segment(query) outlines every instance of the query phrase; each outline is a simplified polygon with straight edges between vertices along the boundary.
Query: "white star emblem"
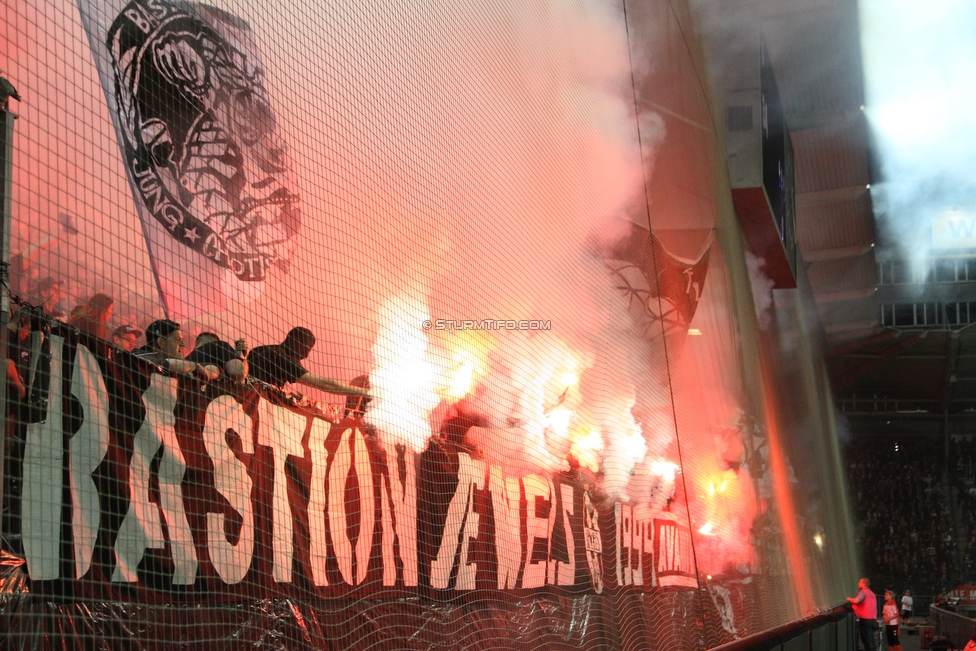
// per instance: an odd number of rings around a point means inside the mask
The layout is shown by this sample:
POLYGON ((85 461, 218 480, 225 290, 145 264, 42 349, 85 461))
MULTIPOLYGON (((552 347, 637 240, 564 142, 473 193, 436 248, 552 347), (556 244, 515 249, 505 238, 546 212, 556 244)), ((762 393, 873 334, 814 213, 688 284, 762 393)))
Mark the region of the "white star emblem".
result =
POLYGON ((192 242, 190 243, 194 243, 200 236, 196 231, 196 227, 185 229, 184 233, 184 237, 192 242))

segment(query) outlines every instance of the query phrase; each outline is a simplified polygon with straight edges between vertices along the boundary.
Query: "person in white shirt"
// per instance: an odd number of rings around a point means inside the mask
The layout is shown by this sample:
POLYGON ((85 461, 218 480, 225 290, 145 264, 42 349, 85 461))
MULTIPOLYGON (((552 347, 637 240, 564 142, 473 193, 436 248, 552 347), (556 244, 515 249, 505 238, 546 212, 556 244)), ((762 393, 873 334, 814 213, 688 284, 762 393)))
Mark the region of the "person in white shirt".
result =
POLYGON ((899 618, 898 607, 895 602, 893 592, 885 590, 885 601, 882 611, 882 616, 885 623, 886 635, 888 647, 889 651, 901 651, 901 647, 899 637, 899 618))
POLYGON ((906 590, 904 595, 901 599, 901 619, 906 621, 911 617, 913 609, 913 600, 910 590, 906 590))

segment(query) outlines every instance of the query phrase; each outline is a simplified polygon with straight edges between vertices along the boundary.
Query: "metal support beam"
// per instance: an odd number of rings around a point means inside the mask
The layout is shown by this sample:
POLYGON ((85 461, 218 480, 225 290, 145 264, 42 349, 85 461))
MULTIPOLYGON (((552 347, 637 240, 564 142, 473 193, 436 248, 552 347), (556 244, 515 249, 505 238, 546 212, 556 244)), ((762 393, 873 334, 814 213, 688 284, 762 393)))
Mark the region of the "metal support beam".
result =
POLYGON ((888 359, 917 342, 922 336, 921 331, 916 333, 891 346, 884 351, 877 357, 869 360, 857 367, 850 370, 842 376, 836 388, 837 391, 844 389, 857 379, 862 376, 871 371, 888 359))
POLYGON ((876 291, 876 287, 865 289, 841 291, 824 293, 816 295, 815 300, 818 305, 844 301, 862 300, 872 297, 876 291))
POLYGON ((831 358, 843 355, 899 337, 902 333, 899 331, 890 330, 873 337, 830 349, 827 354, 828 358, 831 358))
POLYGON ((791 132, 810 130, 823 130, 848 125, 864 118, 863 112, 857 107, 847 107, 833 110, 810 111, 790 118, 790 128, 791 132))
POLYGON ((874 337, 885 332, 886 328, 877 325, 865 329, 842 332, 834 334, 827 334, 827 346, 852 345, 858 344, 861 340, 874 337))
POLYGON ((870 191, 866 183, 864 184, 835 188, 824 190, 796 193, 796 208, 801 208, 841 202, 855 201, 870 191))
POLYGON ((875 244, 863 245, 815 250, 802 252, 802 257, 805 262, 809 263, 829 261, 858 257, 866 254, 873 250, 875 244))
MULTIPOLYGON (((943 354, 907 354, 898 356, 900 360, 926 361, 939 360, 943 360, 947 357, 943 354)), ((866 353, 847 353, 842 356, 851 359, 874 359, 880 357, 880 354, 866 353)))
POLYGON ((848 322, 842 322, 825 324, 825 331, 828 336, 833 335, 838 335, 842 333, 847 333, 853 331, 867 331, 878 327, 878 320, 869 320, 871 321, 848 322))

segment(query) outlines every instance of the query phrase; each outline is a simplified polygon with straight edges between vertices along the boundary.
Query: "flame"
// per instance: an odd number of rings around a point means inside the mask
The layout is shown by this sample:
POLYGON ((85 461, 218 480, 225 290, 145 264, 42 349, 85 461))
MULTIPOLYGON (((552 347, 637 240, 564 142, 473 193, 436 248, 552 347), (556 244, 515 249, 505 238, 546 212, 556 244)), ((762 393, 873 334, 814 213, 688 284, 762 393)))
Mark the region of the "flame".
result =
POLYGON ((754 550, 749 543, 751 520, 743 518, 743 505, 749 503, 744 499, 751 496, 751 482, 741 480, 732 469, 727 469, 721 454, 716 454, 714 445, 704 453, 685 462, 693 465, 687 477, 694 487, 694 494, 702 499, 691 500, 692 519, 708 525, 697 530, 710 542, 702 548, 698 558, 702 570, 714 572, 730 564, 752 563, 754 550))
POLYGON ((730 481, 735 481, 737 478, 734 471, 728 470, 724 471, 719 471, 716 475, 707 480, 707 486, 706 491, 709 496, 714 496, 726 493, 730 486, 730 481))
POLYGON ((568 437, 569 433, 569 428, 571 421, 574 416, 574 412, 567 408, 559 407, 551 411, 547 418, 550 427, 556 434, 562 438, 568 437))
POLYGON ((633 432, 620 438, 620 443, 631 459, 634 466, 638 465, 642 463, 647 453, 647 443, 643 436, 641 425, 637 425, 633 432))
POLYGON ((445 381, 438 391, 441 396, 455 402, 468 395, 486 372, 488 352, 494 347, 494 343, 487 334, 477 331, 457 331, 454 335, 440 342, 446 351, 450 366, 445 372, 445 381))
POLYGON ((454 366, 454 368, 448 372, 449 379, 446 391, 447 396, 454 399, 458 399, 462 398, 470 392, 474 382, 475 367, 473 362, 469 361, 462 361, 454 366))
MULTIPOLYGON (((633 474, 648 454, 648 443, 633 414, 634 390, 632 386, 619 387, 609 400, 598 392, 584 392, 579 388, 592 364, 586 353, 557 338, 471 330, 425 332, 420 326, 428 319, 426 302, 405 294, 387 305, 374 350, 375 367, 371 372, 376 398, 369 418, 381 432, 420 451, 431 435, 431 415, 439 403, 454 404, 471 397, 473 409, 481 411, 499 429, 481 444, 490 456, 544 470, 559 470, 570 460, 603 475, 608 491, 623 496, 633 474)), ((659 459, 652 472, 673 484, 677 466, 659 459)))
POLYGON ((604 448, 604 443, 600 432, 594 429, 589 429, 585 434, 575 439, 570 449, 570 454, 577 459, 581 466, 584 466, 595 472, 599 470, 601 453, 604 448))
POLYGON ((652 462, 651 467, 652 473, 663 478, 670 483, 675 481, 676 472, 679 470, 679 465, 663 460, 652 462))
POLYGON ((429 350, 429 342, 420 325, 429 317, 423 304, 415 298, 405 295, 387 302, 382 313, 383 323, 373 348, 375 364, 370 376, 374 397, 373 405, 369 412, 369 419, 378 429, 396 441, 405 443, 417 450, 422 450, 431 434, 428 418, 431 411, 440 400, 433 390, 438 373, 429 350))

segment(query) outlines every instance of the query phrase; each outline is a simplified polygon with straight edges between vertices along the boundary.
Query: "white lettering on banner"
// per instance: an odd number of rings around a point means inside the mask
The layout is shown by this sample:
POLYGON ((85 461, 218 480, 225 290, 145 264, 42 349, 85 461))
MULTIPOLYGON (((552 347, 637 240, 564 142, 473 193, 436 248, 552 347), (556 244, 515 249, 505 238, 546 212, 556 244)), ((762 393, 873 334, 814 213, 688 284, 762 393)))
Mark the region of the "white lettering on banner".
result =
MULTIPOLYGON (((187 466, 176 435, 173 406, 168 403, 171 393, 165 392, 150 393, 150 398, 165 399, 164 405, 153 399, 145 400, 147 417, 161 442, 162 451, 157 473, 160 506, 167 529, 174 566, 173 585, 193 585, 198 571, 198 558, 185 510, 181 488, 187 466)), ((153 384, 162 376, 153 375, 153 384)))
POLYGON ((480 530, 480 516, 475 509, 475 490, 484 491, 487 481, 487 465, 484 461, 471 459, 469 455, 461 453, 459 457, 459 484, 466 481, 470 486, 467 511, 461 533, 456 590, 472 590, 476 587, 477 564, 470 561, 470 542, 478 538, 480 530))
POLYGON ((393 534, 395 533, 403 568, 403 582, 405 586, 416 586, 418 581, 417 536, 417 487, 416 453, 404 447, 386 446, 387 473, 384 477, 381 493, 381 524, 383 531, 384 586, 394 586, 396 581, 396 565, 394 561, 393 534), (400 454, 403 454, 404 477, 399 477, 400 454))
POLYGON ((632 580, 631 585, 640 586, 644 584, 643 571, 643 566, 644 550, 643 545, 645 538, 645 531, 649 528, 649 524, 635 517, 633 523, 632 547, 630 551, 630 563, 632 574, 632 580))
POLYGON ((352 455, 349 442, 353 435, 353 428, 347 428, 342 431, 338 448, 330 459, 327 472, 328 490, 328 529, 331 534, 335 555, 343 581, 350 585, 354 585, 352 574, 352 548, 347 529, 345 494, 345 484, 352 466, 352 455))
POLYGON ((558 508, 559 496, 556 490, 556 486, 552 479, 548 478, 546 480, 548 487, 549 503, 546 532, 547 534, 544 542, 546 550, 546 554, 545 579, 547 584, 555 584, 556 561, 553 555, 553 545, 555 526, 561 526, 561 514, 558 508))
MULTIPOLYGON (((397 460, 395 456, 391 458, 387 457, 389 462, 386 468, 387 472, 375 477, 379 484, 379 497, 381 544, 381 556, 383 568, 383 586, 396 586, 395 541, 396 535, 394 523, 397 515, 392 504, 391 485, 390 473, 397 471, 397 460)), ((394 480, 399 485, 399 480, 394 480)))
POLYGON ((487 467, 483 461, 472 460, 468 454, 459 453, 458 485, 449 507, 446 519, 446 524, 438 553, 431 567, 431 586, 440 589, 448 589, 453 566, 458 565, 457 579, 455 588, 459 590, 474 590, 477 565, 468 561, 469 542, 479 534, 480 516, 474 509, 474 489, 485 490, 487 467))
POLYGON ((665 519, 656 519, 654 525, 656 530, 655 549, 657 556, 655 564, 657 585, 664 586, 697 587, 697 580, 692 564, 691 541, 690 530, 674 521, 665 519))
POLYGON ((491 466, 489 474, 489 488, 491 495, 495 524, 495 540, 498 562, 498 570, 497 585, 498 589, 515 589, 523 552, 520 537, 520 522, 519 509, 521 497, 521 486, 518 478, 504 478, 499 467, 491 466))
POLYGON ((602 538, 598 520, 598 513, 591 500, 588 493, 584 491, 583 496, 584 509, 583 516, 583 531, 587 562, 592 584, 597 593, 602 593, 603 587, 603 561, 602 538))
POLYGON ((129 480, 129 506, 120 528, 115 544, 116 566, 112 576, 113 581, 138 582, 138 568, 147 548, 160 549, 166 547, 160 515, 149 499, 150 477, 152 461, 161 443, 160 429, 172 426, 173 411, 176 401, 178 381, 174 378, 153 375, 151 383, 143 397, 146 408, 146 417, 133 438, 133 448, 128 470, 129 480))
POLYGON ((125 9, 124 14, 129 20, 143 31, 147 33, 150 31, 151 27, 148 21, 142 13, 136 9, 125 9))
POLYGON ((554 521, 554 509, 551 483, 546 479, 534 474, 522 478, 526 503, 527 554, 522 582, 522 588, 534 588, 544 586, 547 578, 551 526, 554 521), (539 553, 535 553, 538 547, 539 553))
POLYGON ((953 237, 957 239, 961 239, 963 238, 970 239, 974 237, 974 230, 976 230, 976 221, 972 220, 961 220, 957 222, 953 221, 948 221, 948 226, 953 237))
MULTIPOLYGON (((381 563, 383 586, 418 585, 418 456, 414 452, 393 444, 371 450, 360 427, 334 428, 327 422, 260 399, 256 422, 232 395, 214 398, 203 416, 202 443, 213 464, 213 487, 224 499, 205 514, 205 547, 217 575, 227 584, 240 583, 248 574, 255 557, 257 505, 250 461, 257 444, 270 449, 268 486, 272 509, 266 523, 274 582, 292 583, 296 544, 309 544, 310 576, 315 586, 329 586, 330 553, 335 557, 341 580, 352 586, 365 584, 371 559, 381 563), (308 429, 312 479, 308 488, 308 540, 297 541, 289 491, 288 457, 304 457, 303 435, 308 429), (227 519, 241 526, 235 532, 227 519)), ((443 534, 431 564, 431 585, 437 589, 475 590, 480 560, 471 555, 471 544, 486 532, 478 494, 491 502, 498 576, 492 580, 500 590, 576 584, 577 549, 581 539, 594 590, 602 590, 602 538, 589 495, 574 483, 541 476, 506 477, 501 469, 458 453, 458 485, 444 516, 443 534)), ((146 417, 133 437, 126 487, 129 506, 114 537, 115 566, 111 581, 138 583, 139 569, 148 549, 167 550, 174 564, 172 585, 194 585, 199 569, 198 555, 181 492, 187 466, 176 433, 178 379, 154 374, 143 396, 146 417), (150 496, 154 478, 158 488, 158 505, 150 496)), ((47 421, 29 425, 25 467, 24 531, 29 570, 33 579, 59 578, 61 525, 63 434, 61 382, 63 344, 55 347, 47 421)), ((99 489, 91 477, 109 451, 110 400, 95 354, 79 346, 70 387, 85 417, 69 442, 69 477, 72 503, 73 559, 76 578, 89 573, 101 518, 99 489)), ((618 538, 617 571, 622 585, 640 585, 652 528, 634 519, 632 508, 618 505, 614 525, 618 538)), ((663 528, 672 570, 686 571, 685 540, 672 541, 676 527, 663 528)))
POLYGON ((629 584, 628 578, 629 562, 629 539, 630 533, 629 528, 631 519, 629 506, 617 502, 614 507, 615 538, 617 547, 616 562, 616 580, 618 586, 624 586, 629 584))
MULTIPOLYGON (((356 585, 362 584, 366 580, 373 544, 373 538, 376 521, 376 505, 374 487, 373 473, 368 451, 361 428, 355 428, 354 433, 354 453, 353 466, 355 470, 355 480, 358 484, 359 492, 359 501, 357 515, 360 523, 358 535, 354 548, 356 556, 355 566, 356 585)), ((347 514, 346 521, 349 521, 349 504, 346 504, 347 514)), ((352 477, 347 480, 347 487, 352 477)))
POLYGON ((64 339, 53 334, 50 338, 51 350, 51 364, 47 411, 45 421, 27 424, 23 471, 22 516, 22 537, 29 574, 32 580, 51 580, 59 578, 61 512, 63 479, 63 446, 62 363, 64 339))
POLYGON ((232 396, 225 395, 214 399, 208 407, 203 435, 205 445, 214 467, 214 486, 243 519, 237 543, 233 544, 227 539, 224 529, 226 514, 211 512, 207 514, 207 540, 212 563, 219 576, 228 584, 238 584, 249 571, 254 549, 254 515, 251 503, 252 483, 244 464, 236 458, 226 439, 227 433, 234 432, 240 437, 243 454, 254 454, 252 420, 232 396))
POLYGON ((661 550, 661 556, 658 563, 658 572, 678 572, 682 571, 685 561, 683 557, 683 547, 680 543, 677 528, 673 526, 662 526, 660 530, 662 542, 661 550))
POLYGON ((71 394, 80 402, 83 419, 78 430, 71 437, 69 445, 69 472, 72 503, 72 532, 76 578, 80 578, 88 572, 99 528, 100 512, 98 493, 92 474, 105 457, 109 447, 109 402, 107 389, 96 360, 87 347, 78 345, 72 377, 71 394))
POLYGON ((653 567, 654 563, 653 554, 653 546, 654 524, 653 522, 643 522, 643 536, 641 544, 642 548, 641 558, 642 574, 642 578, 645 571, 650 577, 650 585, 653 585, 653 567))
POLYGON ((276 582, 289 584, 292 580, 292 570, 294 551, 294 535, 293 518, 288 497, 287 475, 285 469, 287 457, 292 456, 302 457, 304 453, 302 441, 308 418, 262 399, 258 425, 258 444, 272 449, 274 474, 272 502, 273 550, 273 575, 276 582))
POLYGON ((368 452, 362 432, 359 428, 346 428, 341 434, 339 445, 329 464, 328 475, 328 520, 336 558, 343 580, 350 585, 357 585, 365 581, 372 547, 372 541, 375 524, 375 499, 373 491, 373 477, 368 452), (352 488, 352 482, 358 486, 360 497, 359 503, 352 503, 346 499, 346 488, 352 488), (359 520, 358 534, 354 547, 349 535, 349 523, 359 520))
POLYGON ((164 549, 166 541, 160 516, 161 510, 167 523, 174 564, 174 585, 191 585, 195 579, 198 563, 183 504, 180 488, 186 467, 175 433, 175 420, 174 411, 177 399, 178 379, 154 374, 144 395, 145 419, 133 438, 133 449, 128 471, 129 477, 129 507, 120 527, 115 546, 116 566, 111 580, 118 582, 138 582, 138 566, 148 549, 164 549), (151 464, 162 446, 163 454, 157 474, 160 502, 159 508, 149 500, 151 464))
POLYGON ((569 586, 574 585, 576 569, 575 554, 575 543, 571 521, 575 514, 574 497, 575 493, 573 485, 561 483, 559 487, 562 505, 562 524, 564 528, 568 557, 568 562, 556 561, 552 563, 554 574, 551 581, 554 585, 569 586))
POLYGON ((650 548, 649 544, 645 547, 648 540, 649 533, 653 531, 651 524, 636 518, 632 506, 617 503, 615 507, 615 523, 618 552, 617 557, 617 575, 618 585, 625 586, 640 586, 644 584, 644 556, 650 548))
POLYGON ((146 8, 150 10, 155 17, 160 20, 164 18, 171 13, 171 7, 161 3, 156 0, 148 0, 145 4, 146 8))
POLYGON ((331 428, 331 424, 321 419, 313 419, 308 442, 311 454, 312 471, 310 480, 308 510, 310 542, 310 560, 313 584, 317 586, 328 586, 326 566, 328 556, 326 511, 327 501, 326 481, 328 456, 325 443, 331 428))

